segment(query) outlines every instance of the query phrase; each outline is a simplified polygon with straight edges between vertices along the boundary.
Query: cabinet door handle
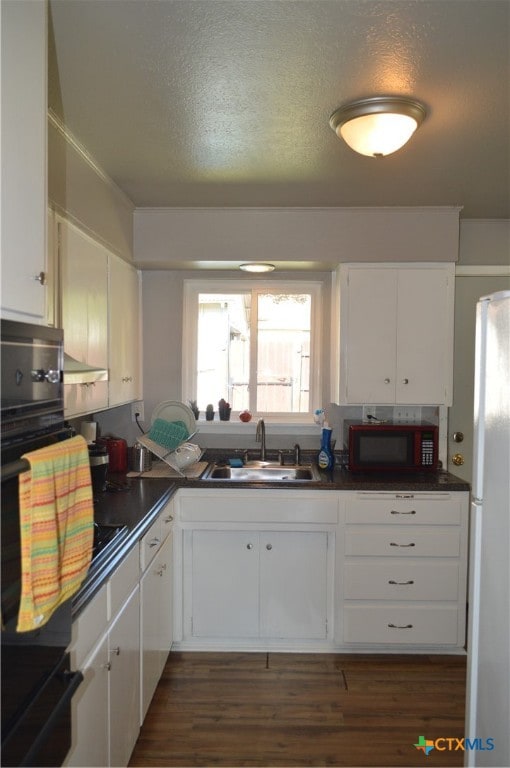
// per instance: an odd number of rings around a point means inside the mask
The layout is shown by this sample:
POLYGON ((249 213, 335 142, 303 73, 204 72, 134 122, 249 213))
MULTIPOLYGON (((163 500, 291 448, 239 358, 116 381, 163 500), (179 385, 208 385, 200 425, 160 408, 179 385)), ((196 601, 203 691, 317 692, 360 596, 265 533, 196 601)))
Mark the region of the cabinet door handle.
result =
POLYGON ((413 628, 413 625, 412 624, 402 625, 396 625, 392 623, 387 624, 388 628, 397 629, 409 629, 413 628))
POLYGON ((393 585, 410 585, 414 584, 414 580, 402 581, 389 580, 388 583, 388 584, 393 585))
POLYGON ((416 514, 416 510, 404 511, 392 510, 389 512, 393 515, 414 515, 416 514))
POLYGON ((409 383, 409 379, 408 378, 404 378, 402 381, 403 384, 406 385, 409 383))
POLYGON ((415 543, 400 544, 398 543, 392 542, 391 541, 390 546, 395 547, 405 547, 403 548, 410 547, 414 547, 415 545, 415 543))
POLYGON ((389 384, 390 382, 390 378, 385 378, 384 381, 385 384, 389 384))
POLYGON ((173 521, 173 519, 174 519, 172 515, 169 515, 168 517, 164 519, 164 523, 169 523, 173 521))
POLYGON ((110 661, 109 661, 102 665, 101 666, 102 668, 108 671, 110 671, 112 667, 112 665, 110 661))
POLYGON ((253 549, 253 545, 252 543, 248 543, 246 546, 246 547, 248 550, 252 550, 253 549))
POLYGON ((159 545, 160 541, 159 538, 155 537, 154 539, 149 542, 149 548, 153 548, 159 545))
POLYGON ((43 270, 41 272, 35 275, 33 279, 38 282, 39 282, 41 286, 44 286, 46 282, 46 274, 43 270))
POLYGON ((269 543, 265 545, 267 550, 272 550, 272 545, 273 544, 269 543))
POLYGON ((120 654, 120 650, 121 650, 119 646, 118 646, 111 649, 110 648, 110 653, 114 655, 119 656, 120 654))

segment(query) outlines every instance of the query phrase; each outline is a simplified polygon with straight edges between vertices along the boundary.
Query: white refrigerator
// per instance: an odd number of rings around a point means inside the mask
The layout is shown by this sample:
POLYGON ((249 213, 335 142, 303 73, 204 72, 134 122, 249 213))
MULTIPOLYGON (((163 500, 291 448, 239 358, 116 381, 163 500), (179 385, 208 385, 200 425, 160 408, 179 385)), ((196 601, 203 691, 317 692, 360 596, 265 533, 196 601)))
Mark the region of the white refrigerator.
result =
POLYGON ((510 460, 510 291, 503 291, 481 298, 477 304, 475 362, 474 445, 470 534, 470 569, 468 627, 468 643, 465 738, 465 766, 495 766, 506 768, 510 766, 510 460))

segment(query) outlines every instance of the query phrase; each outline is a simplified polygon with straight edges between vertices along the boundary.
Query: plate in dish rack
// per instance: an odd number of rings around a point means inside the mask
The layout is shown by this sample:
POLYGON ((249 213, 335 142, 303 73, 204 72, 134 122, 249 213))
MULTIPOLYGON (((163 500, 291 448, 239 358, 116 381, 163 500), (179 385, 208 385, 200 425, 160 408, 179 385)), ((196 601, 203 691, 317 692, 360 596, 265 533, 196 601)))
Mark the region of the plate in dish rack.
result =
POLYGON ((188 432, 188 437, 196 432, 196 420, 190 408, 183 403, 178 401, 164 401, 157 405, 152 412, 151 421, 151 426, 157 418, 170 422, 181 421, 186 425, 188 432))

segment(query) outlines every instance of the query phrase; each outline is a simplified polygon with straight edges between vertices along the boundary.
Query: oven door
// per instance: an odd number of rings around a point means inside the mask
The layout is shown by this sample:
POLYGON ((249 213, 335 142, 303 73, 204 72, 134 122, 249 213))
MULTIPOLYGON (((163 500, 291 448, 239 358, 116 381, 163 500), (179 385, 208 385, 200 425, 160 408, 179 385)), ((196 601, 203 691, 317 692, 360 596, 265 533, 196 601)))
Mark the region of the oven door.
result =
POLYGON ((61 766, 71 746, 71 697, 83 678, 81 672, 71 673, 67 649, 70 643, 72 627, 71 599, 64 603, 55 611, 48 622, 35 631, 20 633, 16 631, 21 589, 21 563, 18 491, 18 473, 25 468, 21 459, 2 466, 1 551, 1 598, 2 620, 1 643, 1 766, 61 766))
POLYGON ((2 647, 2 737, 1 766, 61 766, 71 746, 71 699, 83 679, 82 672, 70 672, 69 654, 63 654, 55 667, 51 668, 55 655, 52 650, 39 645, 24 649, 27 653, 20 652, 20 648, 2 647), (27 658, 35 667, 22 667, 27 658), (39 677, 35 686, 36 677, 44 668, 44 673, 39 677), (4 668, 4 657, 7 664, 4 668))

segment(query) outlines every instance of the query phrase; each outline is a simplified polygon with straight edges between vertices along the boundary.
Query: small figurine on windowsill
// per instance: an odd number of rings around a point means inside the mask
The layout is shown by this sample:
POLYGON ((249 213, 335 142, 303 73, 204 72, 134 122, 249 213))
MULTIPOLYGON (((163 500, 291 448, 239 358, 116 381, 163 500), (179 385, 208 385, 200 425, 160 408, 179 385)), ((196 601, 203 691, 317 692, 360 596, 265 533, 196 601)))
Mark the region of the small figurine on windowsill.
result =
POLYGON ((231 408, 230 404, 222 398, 218 403, 219 409, 219 416, 220 420, 225 421, 230 420, 231 408))
POLYGON ((199 416, 199 409, 196 400, 190 400, 189 402, 189 406, 196 420, 198 420, 199 416))

